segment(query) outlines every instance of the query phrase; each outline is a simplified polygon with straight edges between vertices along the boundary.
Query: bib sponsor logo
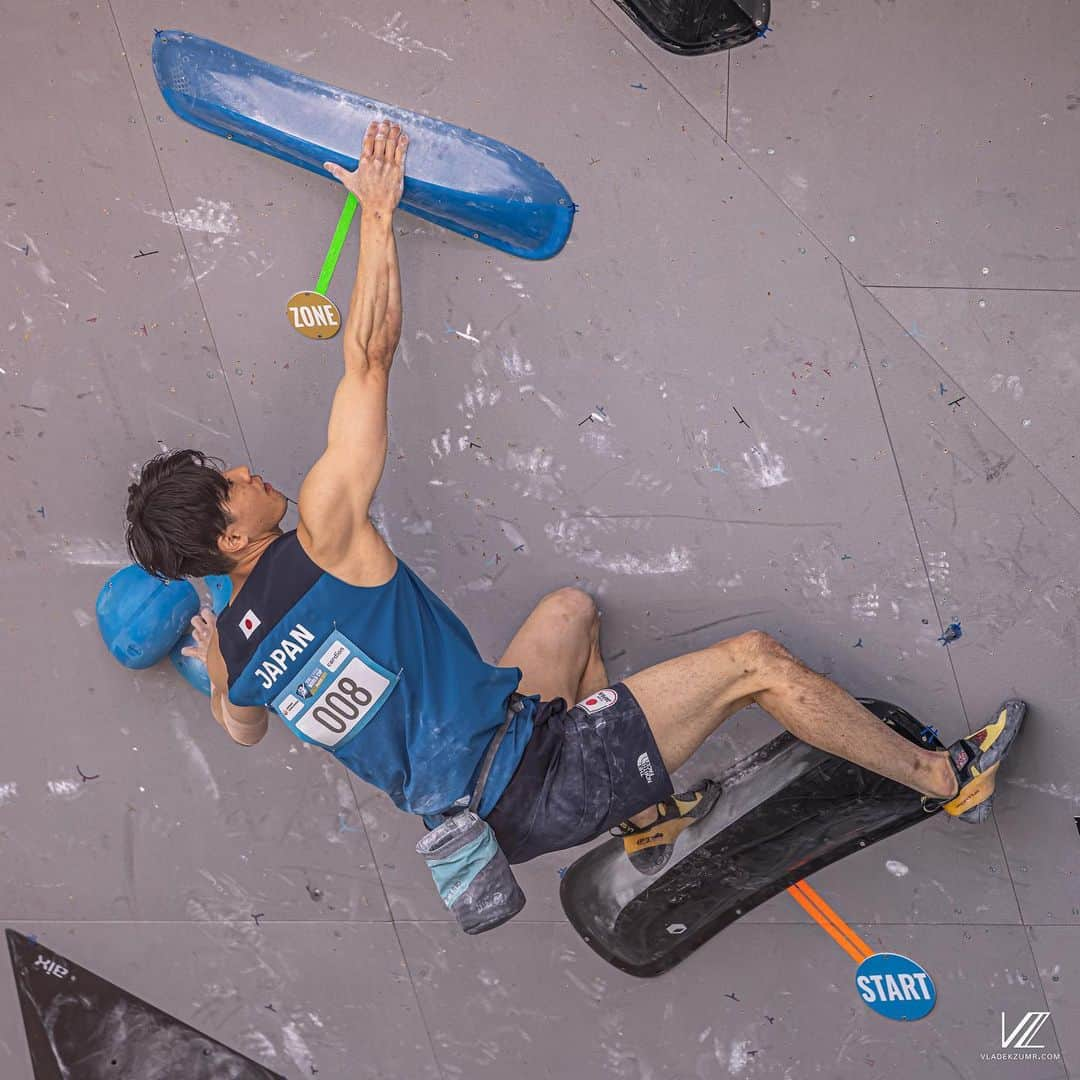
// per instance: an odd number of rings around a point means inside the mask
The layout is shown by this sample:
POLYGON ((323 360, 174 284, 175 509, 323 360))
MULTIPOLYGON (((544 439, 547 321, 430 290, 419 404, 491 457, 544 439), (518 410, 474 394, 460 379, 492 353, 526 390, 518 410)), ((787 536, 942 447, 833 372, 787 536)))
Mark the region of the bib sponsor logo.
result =
POLYGON ((337 642, 326 651, 320 659, 319 663, 333 673, 337 668, 349 654, 348 648, 342 643, 337 642))
POLYGON ((261 621, 253 610, 249 609, 241 619, 239 625, 246 639, 250 639, 253 633, 260 627, 261 621))
POLYGON ((327 677, 327 673, 320 667, 316 667, 304 681, 296 687, 295 692, 298 698, 305 700, 312 698, 319 690, 327 677))
POLYGON ((282 702, 280 709, 281 715, 287 720, 291 720, 296 713, 303 707, 299 698, 293 695, 288 695, 282 702))
POLYGON ((637 760, 637 766, 640 774, 645 781, 650 784, 654 781, 655 773, 654 768, 647 752, 641 754, 637 760))
POLYGON ((618 699, 617 692, 611 689, 603 689, 578 703, 577 707, 582 709, 588 714, 592 715, 602 711, 614 705, 618 699))

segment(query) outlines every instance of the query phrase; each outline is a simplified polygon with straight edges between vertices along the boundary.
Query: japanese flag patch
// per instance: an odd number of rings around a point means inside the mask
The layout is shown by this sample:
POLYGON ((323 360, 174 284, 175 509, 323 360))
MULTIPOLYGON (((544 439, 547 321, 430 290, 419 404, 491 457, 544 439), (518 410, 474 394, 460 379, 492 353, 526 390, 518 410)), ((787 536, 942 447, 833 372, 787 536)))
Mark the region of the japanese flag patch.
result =
POLYGON ((249 609, 241 618, 239 625, 246 639, 250 639, 251 635, 261 626, 261 621, 253 610, 249 609))
POLYGON ((615 704, 618 699, 617 691, 611 689, 603 689, 581 701, 575 707, 581 709, 590 715, 595 714, 608 708, 615 704))

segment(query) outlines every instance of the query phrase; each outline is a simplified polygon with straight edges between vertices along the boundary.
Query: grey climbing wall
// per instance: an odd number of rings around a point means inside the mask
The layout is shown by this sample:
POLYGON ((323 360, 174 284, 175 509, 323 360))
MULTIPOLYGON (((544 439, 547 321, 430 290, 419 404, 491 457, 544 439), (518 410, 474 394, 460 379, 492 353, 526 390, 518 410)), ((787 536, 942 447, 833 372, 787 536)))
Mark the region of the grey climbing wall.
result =
MULTIPOLYGON (((7 7, 0 43, 6 90, 0 366, 3 685, 7 703, 0 766, 0 917, 13 927, 288 1078, 786 1077, 891 1075, 1058 1078, 1080 1069, 1078 893, 1077 440, 1080 117, 1076 4, 777 2, 766 39, 717 56, 679 59, 655 47, 613 3, 404 0, 391 4, 66 3, 7 7), (874 948, 910 954, 932 970, 940 1003, 904 1040, 856 999, 851 961, 783 894, 726 931, 664 981, 640 985, 606 967, 575 938, 557 904, 559 854, 520 868, 529 906, 515 922, 479 940, 459 934, 413 850, 419 826, 330 760, 274 729, 256 750, 233 747, 169 665, 138 673, 117 668, 100 643, 91 614, 100 583, 124 561, 121 513, 132 467, 161 449, 193 445, 254 468, 291 496, 321 447, 340 348, 292 334, 282 314, 287 296, 313 284, 342 199, 330 183, 182 124, 160 101, 148 62, 154 27, 186 28, 320 78, 471 127, 529 151, 564 181, 581 207, 569 246, 552 262, 522 263, 404 215, 397 219, 406 311, 391 397, 391 448, 376 515, 392 546, 457 610, 492 657, 545 591, 575 583, 599 598, 612 677, 758 626, 855 692, 895 700, 951 738, 980 726, 1005 695, 1030 701, 1029 727, 1004 773, 993 822, 977 829, 938 819, 815 874, 814 884, 874 948), (1051 1056, 1014 1073, 979 1056, 1000 1050, 1000 1012, 1013 1024, 1031 1009, 1051 1012, 1038 1040, 1051 1056)), ((754 710, 732 720, 684 770, 694 779, 776 733, 775 722, 754 710)), ((0 975, 0 1075, 29 1080, 30 1062, 13 980, 0 975)), ((355 235, 330 292, 346 304, 355 235)))

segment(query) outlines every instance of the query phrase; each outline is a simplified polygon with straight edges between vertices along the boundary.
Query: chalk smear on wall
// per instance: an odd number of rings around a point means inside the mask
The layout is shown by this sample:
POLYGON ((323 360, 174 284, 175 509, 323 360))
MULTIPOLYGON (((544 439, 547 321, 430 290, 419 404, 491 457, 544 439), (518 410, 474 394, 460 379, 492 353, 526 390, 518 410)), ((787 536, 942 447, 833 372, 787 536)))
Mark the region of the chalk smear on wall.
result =
POLYGON ((854 594, 851 598, 851 610, 856 616, 866 618, 876 618, 880 605, 880 597, 875 583, 869 590, 854 594))
POLYGON ((690 549, 675 544, 665 551, 647 554, 625 551, 627 544, 626 528, 620 530, 615 522, 588 515, 576 519, 563 514, 562 520, 545 525, 545 532, 556 551, 589 566, 615 574, 645 576, 682 574, 694 568, 690 549), (606 553, 596 541, 597 533, 607 538, 613 551, 606 553))
POLYGON ((806 581, 808 586, 813 589, 823 598, 831 597, 832 593, 829 583, 828 574, 825 569, 808 568, 806 572, 806 581))
POLYGON ((612 573, 649 576, 686 573, 694 567, 689 549, 683 547, 673 546, 669 551, 656 555, 640 557, 628 553, 613 557, 595 553, 596 557, 592 558, 593 552, 582 557, 582 561, 612 573))
POLYGON ((390 45, 402 52, 412 54, 417 51, 425 51, 433 53, 452 63, 453 57, 437 47, 430 46, 418 39, 407 35, 408 21, 402 17, 403 13, 397 10, 386 22, 380 30, 370 30, 356 20, 344 16, 338 17, 353 29, 367 34, 377 40, 390 45))
POLYGON ((505 270, 502 266, 496 265, 496 269, 505 283, 517 294, 518 298, 524 301, 531 299, 522 282, 517 279, 509 272, 505 270))
POLYGON ((1041 783, 1036 783, 1021 777, 1007 777, 1002 781, 1006 784, 1037 792, 1070 802, 1075 806, 1080 806, 1080 791, 1073 785, 1067 782, 1059 784, 1053 782, 1041 783))
POLYGON ((223 200, 212 200, 199 196, 196 200, 196 206, 192 208, 173 210, 160 210, 148 209, 143 212, 160 219, 163 223, 175 225, 186 231, 207 233, 212 235, 227 236, 236 234, 239 227, 237 214, 232 210, 231 204, 223 200))
POLYGON ((530 393, 543 403, 552 413, 559 420, 565 419, 566 415, 565 411, 549 397, 539 391, 531 384, 524 384, 519 387, 519 394, 524 395, 530 393))
POLYGON ((509 378, 515 381, 535 373, 532 362, 527 358, 521 355, 516 345, 512 345, 509 352, 502 352, 501 358, 504 369, 509 378))
POLYGON ((930 580, 935 585, 942 585, 947 584, 950 571, 950 563, 946 552, 928 552, 926 557, 930 580))
POLYGON ((277 1050, 272 1041, 263 1032, 253 1029, 242 1034, 240 1038, 240 1042, 244 1053, 253 1058, 266 1061, 275 1059, 278 1055, 277 1050))
POLYGON ((282 1027, 282 1035, 285 1052, 304 1075, 313 1075, 314 1058, 310 1049, 299 1031, 296 1023, 291 1021, 282 1027))
POLYGON ((51 546, 52 552, 61 556, 66 562, 77 565, 110 566, 125 566, 131 561, 126 550, 119 544, 93 537, 67 539, 59 537, 51 546))
POLYGON ((786 475, 784 458, 777 453, 770 452, 767 444, 763 442, 743 453, 742 457, 747 471, 752 481, 761 488, 770 488, 789 482, 790 478, 786 475))
MULTIPOLYGON (((204 242, 191 248, 190 252, 195 273, 195 281, 200 281, 217 268, 216 256, 228 238, 235 237, 239 230, 238 217, 228 202, 223 200, 211 200, 199 195, 193 208, 170 210, 145 209, 145 213, 158 219, 164 223, 176 226, 186 233, 201 237, 204 242)), ((181 251, 172 257, 178 271, 186 270, 187 256, 181 251)), ((230 244, 237 247, 240 239, 233 239, 230 244)))
POLYGON ((194 771, 199 777, 205 787, 208 794, 216 801, 220 799, 220 790, 213 775, 206 757, 202 750, 187 731, 182 715, 175 710, 172 714, 172 722, 175 735, 178 741, 184 750, 194 771))
POLYGON ((514 490, 524 497, 542 499, 560 496, 565 493, 561 483, 564 466, 556 466, 553 454, 544 447, 536 447, 526 450, 510 447, 506 452, 504 460, 506 469, 521 475, 521 480, 514 484, 514 490))
POLYGON ((487 386, 480 379, 473 386, 465 388, 463 399, 458 405, 458 410, 464 413, 467 419, 474 419, 478 411, 484 408, 494 407, 502 397, 502 392, 500 388, 487 386))
POLYGON ((513 523, 502 519, 497 519, 504 536, 514 550, 527 551, 527 543, 524 536, 513 523))
POLYGON ((1024 389, 1020 377, 1016 375, 1006 375, 1002 373, 995 373, 989 381, 991 392, 997 393, 1003 389, 1017 401, 1021 400, 1024 394, 1024 389))
POLYGON ((68 801, 76 798, 81 794, 82 788, 80 784, 73 780, 64 778, 65 779, 51 779, 46 782, 47 789, 51 797, 58 798, 68 801))

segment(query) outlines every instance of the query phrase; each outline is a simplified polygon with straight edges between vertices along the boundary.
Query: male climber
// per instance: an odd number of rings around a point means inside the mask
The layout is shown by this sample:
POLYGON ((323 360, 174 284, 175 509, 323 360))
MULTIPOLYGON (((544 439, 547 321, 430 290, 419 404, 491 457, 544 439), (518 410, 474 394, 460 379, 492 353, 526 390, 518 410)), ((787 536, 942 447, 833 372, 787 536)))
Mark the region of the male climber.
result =
POLYGON ((133 559, 165 579, 229 573, 234 598, 216 621, 208 611, 193 619, 198 653, 208 662, 214 716, 237 744, 257 744, 273 710, 299 737, 324 747, 360 777, 383 790, 404 810, 434 818, 471 793, 488 746, 501 735, 479 809, 511 863, 577 845, 613 829, 623 836, 627 854, 642 873, 655 873, 668 859, 677 835, 707 814, 720 792, 712 782, 676 796, 670 777, 729 715, 755 702, 798 738, 923 793, 925 804, 974 822, 988 818, 997 768, 1020 728, 1026 705, 1008 700, 986 727, 939 752, 918 747, 887 727, 834 683, 808 669, 770 636, 754 630, 651 667, 610 686, 600 651, 599 615, 591 598, 577 589, 561 588, 539 601, 494 667, 482 659, 462 622, 390 549, 368 518, 387 452, 387 397, 391 364, 401 331, 402 304, 393 215, 402 193, 408 137, 386 122, 369 126, 356 172, 324 166, 360 199, 362 220, 358 269, 344 332, 344 372, 332 401, 326 449, 300 485, 296 531, 281 532, 287 498, 244 465, 223 471, 198 451, 184 450, 153 458, 129 490, 127 542, 133 559))

